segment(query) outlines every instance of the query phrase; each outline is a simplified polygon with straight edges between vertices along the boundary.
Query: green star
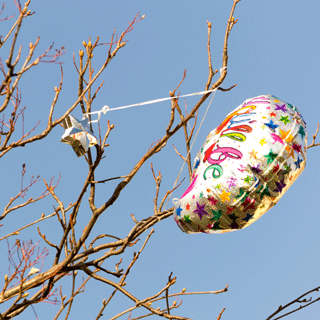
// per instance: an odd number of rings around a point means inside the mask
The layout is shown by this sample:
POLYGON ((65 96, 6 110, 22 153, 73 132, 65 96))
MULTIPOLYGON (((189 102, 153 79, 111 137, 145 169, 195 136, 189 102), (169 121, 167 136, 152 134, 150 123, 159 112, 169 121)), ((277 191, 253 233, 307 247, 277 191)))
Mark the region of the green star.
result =
POLYGON ((191 223, 190 216, 190 214, 186 214, 188 215, 184 215, 184 221, 187 223, 191 223))
POLYGON ((219 184, 214 188, 220 189, 221 188, 221 184, 219 184))
POLYGON ((292 104, 287 103, 288 108, 289 107, 295 111, 297 111, 296 107, 291 105, 292 104))
POLYGON ((200 198, 203 198, 204 195, 202 191, 200 194, 200 198))
POLYGON ((217 210, 219 211, 213 210, 212 211, 213 215, 214 214, 212 219, 210 220, 217 220, 221 217, 222 213, 222 210, 217 210))
POLYGON ((301 125, 298 132, 299 135, 300 133, 302 140, 305 135, 305 131, 303 127, 301 125))
POLYGON ((278 154, 273 153, 271 149, 269 153, 269 154, 263 156, 267 158, 267 162, 268 164, 273 162, 275 158, 276 158, 278 154))
POLYGON ((243 203, 245 201, 249 194, 250 193, 246 191, 246 193, 243 188, 240 187, 239 194, 234 197, 238 199, 241 198, 242 198, 241 201, 243 203))
POLYGON ((249 184, 252 179, 250 176, 247 176, 244 180, 245 182, 249 184))
POLYGON ((269 191, 269 187, 267 186, 264 187, 263 185, 262 187, 258 193, 261 193, 261 201, 265 195, 270 196, 271 196, 270 192, 269 191))
POLYGON ((205 148, 201 148, 200 152, 202 153, 204 149, 205 148))
POLYGON ((286 169, 284 173, 285 174, 283 175, 288 174, 292 171, 291 166, 292 165, 286 166, 288 165, 284 165, 285 170, 286 169))
POLYGON ((210 229, 217 230, 221 230, 222 228, 220 226, 220 220, 219 222, 215 222, 212 228, 210 229))
POLYGON ((286 126, 287 123, 292 122, 287 118, 290 116, 286 115, 288 116, 281 116, 280 121, 282 121, 286 126))

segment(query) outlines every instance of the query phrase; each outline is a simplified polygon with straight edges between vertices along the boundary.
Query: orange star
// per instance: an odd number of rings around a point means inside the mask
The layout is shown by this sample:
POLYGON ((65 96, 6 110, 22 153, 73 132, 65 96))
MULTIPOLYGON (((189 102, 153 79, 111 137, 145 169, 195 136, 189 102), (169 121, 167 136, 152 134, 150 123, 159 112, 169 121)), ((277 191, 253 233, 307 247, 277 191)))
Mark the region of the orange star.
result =
POLYGON ((286 146, 285 150, 287 151, 288 155, 289 158, 291 156, 294 160, 294 150, 291 146, 287 145, 289 146, 286 146))
POLYGON ((190 210, 190 204, 187 204, 186 206, 186 210, 190 210))
POLYGON ((254 151, 254 148, 250 153, 249 151, 250 158, 258 159, 257 158, 257 153, 258 152, 254 151))
POLYGON ((221 195, 220 193, 220 197, 223 202, 229 200, 230 200, 230 196, 231 192, 226 192, 224 189, 221 195))
POLYGON ((294 139, 294 138, 290 132, 290 130, 286 131, 281 129, 278 131, 280 131, 280 135, 282 139, 283 140, 288 143, 292 142, 294 139))

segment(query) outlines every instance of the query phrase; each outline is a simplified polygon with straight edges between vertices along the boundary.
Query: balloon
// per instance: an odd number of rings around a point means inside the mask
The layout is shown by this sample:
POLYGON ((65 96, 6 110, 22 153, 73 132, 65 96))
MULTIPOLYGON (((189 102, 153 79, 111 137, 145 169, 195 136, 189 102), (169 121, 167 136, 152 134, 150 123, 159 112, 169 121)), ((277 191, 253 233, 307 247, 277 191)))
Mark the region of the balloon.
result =
POLYGON ((174 199, 174 218, 180 228, 187 233, 221 233, 241 229, 250 225, 276 204, 304 169, 306 162, 306 147, 307 139, 306 124, 297 108, 270 95, 263 95, 247 100, 227 116, 225 120, 215 129, 208 136, 194 160, 194 166, 191 183, 180 199, 174 199))
POLYGON ((62 137, 60 141, 67 144, 71 145, 74 151, 79 158, 87 152, 89 147, 93 146, 98 143, 97 139, 93 134, 90 129, 89 123, 89 118, 85 117, 81 122, 69 114, 63 121, 63 125, 65 129, 65 132, 62 137))

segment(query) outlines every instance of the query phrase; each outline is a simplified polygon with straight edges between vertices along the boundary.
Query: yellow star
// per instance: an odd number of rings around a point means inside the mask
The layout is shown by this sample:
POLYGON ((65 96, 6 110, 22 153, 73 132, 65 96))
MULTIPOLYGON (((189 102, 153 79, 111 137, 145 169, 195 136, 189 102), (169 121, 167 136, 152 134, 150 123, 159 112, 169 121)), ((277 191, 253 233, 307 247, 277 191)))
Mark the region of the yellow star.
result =
POLYGON ((274 102, 281 102, 277 99, 275 99, 274 102))
POLYGON ((261 145, 262 147, 265 143, 266 144, 265 138, 261 139, 259 142, 261 145))
POLYGON ((295 138, 291 135, 293 134, 290 134, 290 130, 286 131, 281 129, 279 130, 280 132, 281 139, 288 143, 292 142, 294 139, 295 138))
POLYGON ((257 153, 258 152, 254 151, 254 148, 250 153, 249 151, 250 158, 258 159, 257 158, 257 153))
POLYGON ((265 204, 262 204, 258 207, 260 208, 264 208, 265 206, 265 204))
POLYGON ((223 202, 229 200, 230 200, 230 196, 231 192, 226 192, 224 189, 222 193, 220 196, 220 197, 223 202))

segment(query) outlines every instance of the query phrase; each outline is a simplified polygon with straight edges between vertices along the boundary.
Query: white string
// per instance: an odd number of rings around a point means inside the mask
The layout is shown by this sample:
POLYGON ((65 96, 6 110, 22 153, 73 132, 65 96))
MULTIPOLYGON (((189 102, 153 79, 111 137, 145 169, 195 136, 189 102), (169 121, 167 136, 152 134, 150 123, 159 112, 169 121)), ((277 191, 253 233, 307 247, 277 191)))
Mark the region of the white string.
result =
MULTIPOLYGON (((173 189, 175 188, 182 172, 183 168, 192 149, 194 143, 202 125, 209 109, 215 95, 217 90, 217 88, 211 91, 215 91, 214 92, 209 103, 204 115, 197 131, 195 135, 190 148, 186 156, 179 173, 174 184, 173 189)), ((171 197, 172 193, 171 193, 167 199, 164 209, 165 210, 171 197)), ((179 199, 174 198, 173 200, 172 200, 175 205, 179 203, 179 199)))
POLYGON ((88 117, 90 115, 94 114, 98 114, 98 119, 96 120, 91 121, 91 123, 94 123, 99 121, 101 114, 101 113, 106 114, 106 113, 111 111, 124 109, 133 107, 151 104, 160 102, 168 100, 181 98, 204 94, 211 92, 216 91, 216 89, 210 89, 212 90, 208 90, 194 93, 186 94, 181 96, 175 97, 169 97, 157 99, 139 103, 123 106, 110 109, 110 107, 106 105, 100 110, 84 114, 84 117, 88 117))

